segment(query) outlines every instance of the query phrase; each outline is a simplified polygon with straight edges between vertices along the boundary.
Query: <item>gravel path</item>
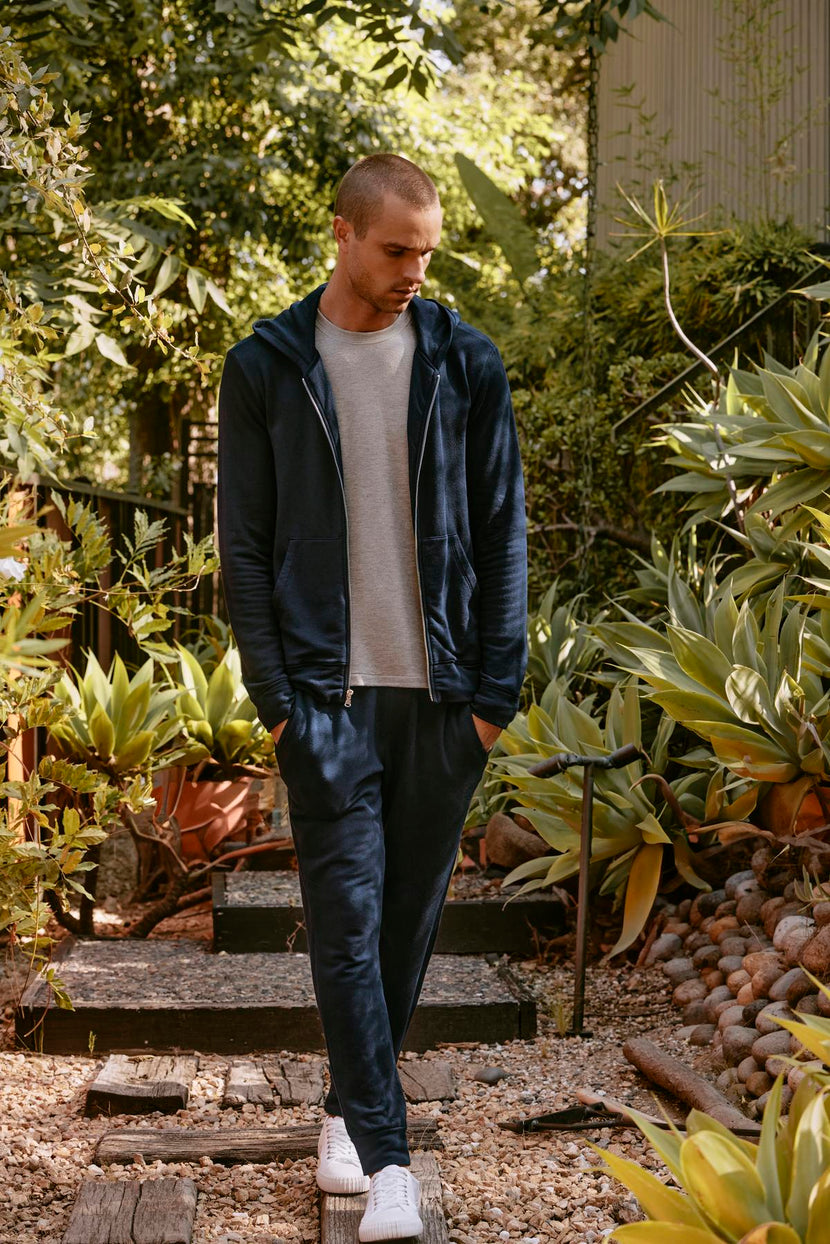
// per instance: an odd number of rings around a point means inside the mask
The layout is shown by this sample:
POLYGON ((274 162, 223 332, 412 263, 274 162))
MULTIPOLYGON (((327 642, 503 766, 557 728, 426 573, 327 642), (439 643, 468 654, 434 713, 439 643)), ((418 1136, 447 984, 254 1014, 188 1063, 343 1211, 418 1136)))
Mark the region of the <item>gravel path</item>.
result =
MULTIPOLYGON (((425 1056, 449 1060, 458 1081, 459 1098, 451 1103, 410 1105, 410 1112, 437 1117, 445 1149, 438 1154, 451 1240, 463 1244, 513 1240, 523 1244, 595 1244, 620 1223, 640 1217, 635 1201, 602 1171, 585 1138, 660 1169, 636 1130, 519 1136, 499 1128, 497 1122, 573 1105, 576 1086, 603 1089, 644 1109, 654 1108, 652 1094, 620 1055, 621 1041, 634 1033, 649 1034, 669 1052, 688 1058, 688 1048, 671 1033, 670 987, 657 969, 643 970, 626 965, 590 971, 587 1014, 595 1035, 584 1041, 557 1035, 570 1001, 572 982, 569 966, 546 966, 530 961, 512 963, 540 1002, 539 1034, 535 1040, 468 1048, 438 1048, 425 1056), (481 1066, 497 1066, 510 1074, 493 1086, 473 1079, 481 1066)), ((319 1221, 314 1159, 227 1168, 209 1163, 112 1166, 102 1169, 93 1164, 94 1146, 104 1131, 134 1123, 162 1127, 172 1122, 231 1129, 256 1123, 279 1125, 320 1120, 320 1108, 221 1110, 225 1057, 203 1054, 188 1108, 174 1116, 82 1118, 84 1092, 101 1060, 78 1056, 43 1056, 13 1052, 7 1026, 6 1051, 0 1051, 0 1244, 59 1244, 81 1178, 119 1180, 178 1174, 192 1176, 200 1188, 194 1243, 276 1244, 318 1240, 319 1221)), ((664 1098, 675 1118, 681 1113, 664 1098)))

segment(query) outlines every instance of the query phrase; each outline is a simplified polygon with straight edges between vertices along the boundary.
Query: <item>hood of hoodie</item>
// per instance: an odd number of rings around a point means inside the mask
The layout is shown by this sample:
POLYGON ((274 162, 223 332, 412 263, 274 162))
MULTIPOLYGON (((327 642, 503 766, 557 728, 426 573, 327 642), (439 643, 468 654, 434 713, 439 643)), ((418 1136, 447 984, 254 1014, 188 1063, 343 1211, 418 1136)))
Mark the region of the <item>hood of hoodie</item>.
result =
MULTIPOLYGON (((252 330, 290 358, 307 374, 319 358, 315 343, 316 318, 319 302, 328 283, 322 283, 307 295, 274 317, 256 319, 252 330)), ((419 349, 435 369, 439 369, 451 344, 455 326, 460 320, 460 313, 434 300, 415 296, 409 304, 419 349)))

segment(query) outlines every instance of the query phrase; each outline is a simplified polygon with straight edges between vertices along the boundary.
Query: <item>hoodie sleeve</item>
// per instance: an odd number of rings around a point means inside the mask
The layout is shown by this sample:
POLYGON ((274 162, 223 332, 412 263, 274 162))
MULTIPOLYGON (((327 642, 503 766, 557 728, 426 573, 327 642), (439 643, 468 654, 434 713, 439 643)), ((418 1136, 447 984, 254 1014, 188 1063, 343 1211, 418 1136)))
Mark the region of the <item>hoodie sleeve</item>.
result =
POLYGON ((228 615, 240 653, 244 684, 262 722, 269 731, 292 712, 294 693, 286 672, 278 621, 273 608, 274 573, 273 548, 276 523, 277 489, 272 447, 265 421, 263 406, 232 348, 225 357, 218 400, 217 535, 228 615))
POLYGON ((506 372, 497 349, 491 342, 472 401, 468 420, 466 458, 468 505, 476 573, 480 589, 479 622, 482 676, 470 706, 474 714, 502 728, 509 725, 518 710, 528 656, 527 619, 527 592, 528 588, 525 495, 518 437, 506 372))

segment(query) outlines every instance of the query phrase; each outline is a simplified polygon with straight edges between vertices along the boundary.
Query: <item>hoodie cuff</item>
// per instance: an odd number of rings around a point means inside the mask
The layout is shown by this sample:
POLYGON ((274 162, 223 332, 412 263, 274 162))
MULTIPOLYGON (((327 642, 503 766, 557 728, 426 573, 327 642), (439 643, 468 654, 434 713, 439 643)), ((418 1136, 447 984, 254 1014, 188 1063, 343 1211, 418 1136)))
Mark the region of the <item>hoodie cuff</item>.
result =
POLYGON ((252 693, 249 688, 249 695, 256 708, 258 716, 266 730, 270 733, 274 727, 287 718, 293 710, 295 703, 295 695, 292 685, 285 679, 264 689, 258 689, 252 693))
POLYGON ((502 729, 510 725, 518 712, 518 701, 514 699, 507 701, 503 694, 495 694, 491 689, 481 686, 472 699, 470 705, 472 713, 483 720, 502 729))

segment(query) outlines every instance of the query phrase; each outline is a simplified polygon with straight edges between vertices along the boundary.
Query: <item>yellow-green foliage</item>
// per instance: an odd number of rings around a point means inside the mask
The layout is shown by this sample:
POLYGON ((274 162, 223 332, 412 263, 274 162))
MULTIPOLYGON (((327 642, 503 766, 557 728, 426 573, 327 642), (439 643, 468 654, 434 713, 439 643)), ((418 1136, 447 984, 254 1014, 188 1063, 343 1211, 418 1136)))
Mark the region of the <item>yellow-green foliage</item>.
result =
MULTIPOLYGON (((505 783, 514 788, 513 798, 537 831, 558 853, 519 865, 504 880, 504 885, 523 880, 521 893, 557 883, 575 874, 579 868, 583 770, 573 769, 544 778, 531 775, 527 770, 541 759, 563 752, 604 756, 626 743, 641 744, 642 730, 639 693, 635 682, 611 692, 603 725, 592 715, 590 698, 579 707, 569 701, 555 680, 526 714, 518 714, 499 740, 507 755, 494 758, 493 765, 505 783)), ((668 783, 641 785, 647 770, 639 759, 621 770, 596 770, 591 862, 603 868, 600 893, 625 894, 622 932, 611 953, 619 953, 633 943, 648 918, 659 885, 666 847, 677 869, 692 885, 709 888, 697 874, 684 823, 678 821, 677 808, 698 827, 705 811, 706 774, 686 774, 670 787, 671 803, 663 796, 668 783)), ((671 722, 664 717, 652 750, 652 772, 665 766, 671 722)))
MULTIPOLYGON (((632 1161, 593 1147, 603 1156, 610 1172, 634 1193, 649 1221, 621 1226, 612 1235, 621 1244, 651 1244, 656 1241, 690 1244, 827 1244, 830 1239, 830 1086, 824 1073, 810 1069, 798 1086, 786 1118, 781 1117, 782 1072, 771 1089, 758 1144, 734 1136, 715 1120, 695 1110, 687 1118, 685 1139, 675 1128, 665 1133, 634 1111, 632 1116, 687 1195, 670 1188, 632 1161)), ((795 1035, 802 1045, 826 1065, 830 1065, 830 1019, 806 1014, 790 1020, 776 1018, 775 1022, 795 1035)), ((829 1000, 830 989, 811 977, 829 1000)))
POLYGON ((796 1090, 787 1119, 781 1119, 780 1106, 783 1078, 780 1074, 771 1091, 758 1144, 736 1137, 708 1115, 693 1110, 687 1118, 685 1137, 675 1129, 665 1133, 632 1111, 634 1118, 687 1195, 670 1188, 634 1162, 592 1146, 604 1157, 609 1171, 636 1195, 649 1221, 619 1226, 611 1236, 621 1244, 772 1244, 826 1244, 830 1236, 830 1090, 807 1075, 796 1090))
POLYGON ((120 657, 116 655, 106 674, 93 654, 89 651, 85 674, 64 672, 55 689, 55 695, 66 706, 65 718, 51 728, 51 733, 68 756, 117 775, 138 771, 160 759, 181 729, 173 708, 178 691, 153 683, 155 663, 150 657, 130 679, 120 657))
POLYGON ((181 644, 177 644, 180 677, 182 686, 177 695, 177 713, 188 740, 181 758, 188 765, 212 759, 226 769, 236 764, 259 764, 271 762, 273 755, 273 744, 270 736, 260 721, 242 682, 241 663, 238 649, 231 644, 208 676, 195 656, 181 644))

